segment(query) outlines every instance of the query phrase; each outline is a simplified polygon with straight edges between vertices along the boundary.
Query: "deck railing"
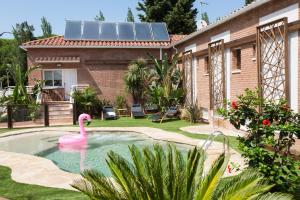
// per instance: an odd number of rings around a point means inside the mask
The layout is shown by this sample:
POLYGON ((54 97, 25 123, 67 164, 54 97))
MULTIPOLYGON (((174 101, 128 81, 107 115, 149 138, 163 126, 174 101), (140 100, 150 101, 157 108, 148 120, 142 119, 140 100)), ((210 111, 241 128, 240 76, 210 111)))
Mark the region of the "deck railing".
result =
POLYGON ((57 107, 62 106, 62 104, 50 104, 45 103, 34 106, 28 105, 16 105, 18 104, 10 105, 0 105, 0 128, 10 128, 8 129, 16 128, 39 127, 44 127, 60 125, 75 125, 77 121, 75 112, 75 105, 73 104, 64 103, 63 105, 68 107, 71 110, 64 110, 56 109, 57 107), (66 115, 65 112, 69 112, 66 115), (65 117, 62 116, 65 115, 65 117))

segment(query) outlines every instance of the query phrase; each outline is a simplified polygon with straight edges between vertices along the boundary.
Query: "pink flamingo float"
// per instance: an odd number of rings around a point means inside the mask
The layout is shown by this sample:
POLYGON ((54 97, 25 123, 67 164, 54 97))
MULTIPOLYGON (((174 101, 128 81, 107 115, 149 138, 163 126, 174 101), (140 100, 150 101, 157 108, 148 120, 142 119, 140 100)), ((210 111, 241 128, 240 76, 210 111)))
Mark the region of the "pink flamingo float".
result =
MULTIPOLYGON (((87 135, 86 131, 84 127, 84 121, 87 120, 89 126, 90 122, 91 124, 91 119, 90 115, 84 113, 80 115, 78 119, 80 128, 80 134, 78 135, 67 135, 60 137, 58 142, 59 144, 59 146, 77 146, 82 144, 86 144, 87 139, 87 135)), ((72 147, 71 148, 72 150, 72 147)))
POLYGON ((84 171, 85 168, 84 163, 86 155, 87 143, 87 135, 86 131, 84 127, 84 121, 87 120, 88 122, 88 126, 91 121, 91 119, 90 115, 86 114, 81 114, 78 119, 80 128, 80 134, 74 135, 66 135, 59 138, 59 150, 63 152, 74 153, 80 153, 80 171, 84 171))

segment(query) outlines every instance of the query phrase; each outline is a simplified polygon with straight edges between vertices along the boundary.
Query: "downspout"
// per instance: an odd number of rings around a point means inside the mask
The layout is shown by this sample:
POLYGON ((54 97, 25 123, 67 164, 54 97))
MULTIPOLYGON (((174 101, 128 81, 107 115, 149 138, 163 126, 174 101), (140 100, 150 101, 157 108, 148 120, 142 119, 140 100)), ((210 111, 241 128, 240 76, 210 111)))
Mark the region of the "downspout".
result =
POLYGON ((175 46, 171 47, 176 51, 176 54, 178 54, 178 50, 175 46))
POLYGON ((160 48, 160 60, 164 59, 163 58, 163 54, 162 56, 163 52, 162 54, 162 48, 160 48))

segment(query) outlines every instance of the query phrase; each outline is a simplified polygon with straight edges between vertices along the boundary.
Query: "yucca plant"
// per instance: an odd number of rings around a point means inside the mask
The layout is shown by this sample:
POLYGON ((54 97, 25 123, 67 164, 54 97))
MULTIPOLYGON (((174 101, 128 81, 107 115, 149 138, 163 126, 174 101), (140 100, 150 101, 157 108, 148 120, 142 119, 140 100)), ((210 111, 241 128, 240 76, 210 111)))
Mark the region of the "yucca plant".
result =
POLYGON ((83 179, 75 182, 72 186, 90 197, 90 199, 113 200, 192 200, 228 199, 229 200, 258 199, 292 199, 292 195, 283 194, 267 193, 273 186, 264 181, 260 175, 255 171, 246 170, 239 175, 233 178, 222 179, 228 163, 229 157, 227 154, 222 154, 213 164, 211 168, 208 172, 204 173, 204 166, 205 154, 203 150, 195 148, 191 150, 185 156, 174 146, 169 145, 166 152, 161 145, 154 145, 153 149, 147 147, 141 150, 134 146, 129 147, 131 155, 132 163, 112 151, 108 155, 107 163, 112 174, 112 179, 104 176, 101 172, 90 170, 84 171, 82 175, 83 179))

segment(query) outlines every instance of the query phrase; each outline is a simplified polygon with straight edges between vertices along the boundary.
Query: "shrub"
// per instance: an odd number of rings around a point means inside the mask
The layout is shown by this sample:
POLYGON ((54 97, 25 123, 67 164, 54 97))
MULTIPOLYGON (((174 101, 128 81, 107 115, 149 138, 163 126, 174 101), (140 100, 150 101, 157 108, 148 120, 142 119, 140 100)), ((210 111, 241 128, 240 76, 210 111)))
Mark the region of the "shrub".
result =
POLYGON ((202 116, 202 113, 198 105, 198 103, 194 103, 194 104, 187 106, 186 108, 188 120, 192 123, 196 123, 202 116))
POLYGON ((116 102, 115 103, 116 109, 120 109, 125 108, 127 107, 126 98, 124 96, 120 95, 116 97, 116 102))
POLYGON ((105 100, 100 100, 97 95, 96 91, 91 87, 89 87, 81 91, 75 91, 72 96, 73 96, 75 103, 77 112, 77 116, 78 116, 82 113, 87 113, 94 117, 100 117, 101 115, 102 107, 109 104, 109 101, 105 100))
POLYGON ((276 185, 275 189, 281 191, 293 191, 299 182, 295 161, 289 157, 291 147, 295 141, 293 135, 299 135, 300 130, 299 115, 290 109, 285 100, 281 100, 277 102, 264 101, 259 97, 259 93, 256 91, 246 90, 245 95, 239 96, 237 101, 229 102, 229 110, 220 110, 221 114, 227 118, 235 128, 240 129, 241 126, 246 126, 249 134, 247 137, 239 137, 240 142, 239 147, 242 151, 244 156, 247 160, 249 167, 257 169, 272 183, 276 185))

